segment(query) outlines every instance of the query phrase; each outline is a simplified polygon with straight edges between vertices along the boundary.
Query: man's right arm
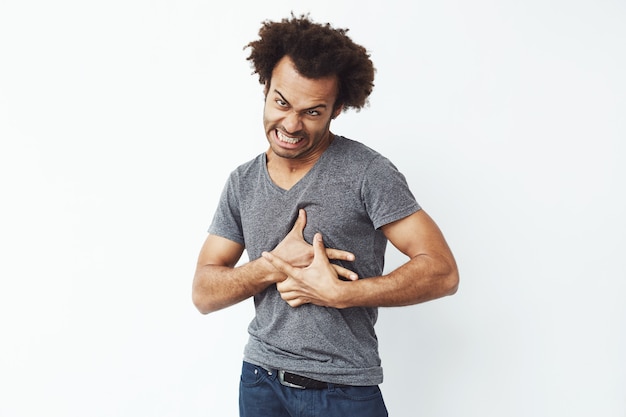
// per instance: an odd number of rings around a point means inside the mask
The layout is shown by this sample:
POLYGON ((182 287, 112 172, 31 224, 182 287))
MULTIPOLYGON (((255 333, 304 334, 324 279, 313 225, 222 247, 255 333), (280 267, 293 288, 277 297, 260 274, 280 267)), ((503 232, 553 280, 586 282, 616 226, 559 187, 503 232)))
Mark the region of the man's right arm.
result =
POLYGON ((247 263, 240 266, 235 267, 242 254, 244 249, 243 245, 216 235, 209 235, 203 245, 199 255, 192 287, 192 299, 195 306, 201 313, 206 314, 228 307, 246 299, 260 292, 273 283, 285 279, 284 275, 279 272, 268 262, 262 258, 247 263))

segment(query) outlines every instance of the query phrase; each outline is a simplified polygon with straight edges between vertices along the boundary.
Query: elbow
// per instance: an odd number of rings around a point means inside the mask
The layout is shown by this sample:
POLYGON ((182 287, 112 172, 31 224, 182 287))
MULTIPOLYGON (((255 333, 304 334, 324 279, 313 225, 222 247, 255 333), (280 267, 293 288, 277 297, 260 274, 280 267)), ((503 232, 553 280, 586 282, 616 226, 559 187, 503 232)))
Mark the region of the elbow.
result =
POLYGON ((451 269, 447 275, 444 281, 444 286, 445 294, 443 295, 449 296, 454 295, 458 291, 460 279, 458 270, 455 264, 449 269, 451 269))
POLYGON ((192 296, 192 301, 194 305, 199 312, 204 315, 206 315, 213 311, 207 304, 207 303, 203 302, 195 293, 192 296))
POLYGON ((219 309, 212 303, 210 298, 204 292, 199 290, 199 289, 194 287, 192 291, 192 300, 193 304, 200 313, 204 315, 217 311, 219 309))

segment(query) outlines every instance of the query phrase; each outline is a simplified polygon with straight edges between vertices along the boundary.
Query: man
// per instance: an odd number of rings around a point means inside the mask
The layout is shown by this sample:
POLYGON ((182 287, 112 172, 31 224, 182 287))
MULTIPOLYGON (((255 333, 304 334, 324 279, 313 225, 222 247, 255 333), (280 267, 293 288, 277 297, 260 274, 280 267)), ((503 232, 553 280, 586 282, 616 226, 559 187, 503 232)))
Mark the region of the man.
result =
POLYGON ((438 227, 416 202, 403 176, 386 158, 358 142, 330 133, 331 121, 347 108, 361 109, 373 89, 374 67, 365 49, 351 41, 345 30, 311 22, 306 15, 275 22, 265 22, 259 32, 260 39, 247 45, 251 50, 249 58, 265 89, 264 126, 269 149, 232 172, 225 187, 206 240, 200 253, 193 285, 193 302, 205 315, 254 296, 256 314, 249 326, 249 341, 245 349, 240 388, 240 416, 387 416, 387 411, 378 385, 382 382, 382 371, 374 325, 377 318, 377 307, 412 305, 455 293, 458 285, 458 273, 453 257, 438 227), (409 257, 406 263, 386 275, 382 275, 387 240, 409 257), (248 252, 249 262, 237 265, 244 250, 248 252))

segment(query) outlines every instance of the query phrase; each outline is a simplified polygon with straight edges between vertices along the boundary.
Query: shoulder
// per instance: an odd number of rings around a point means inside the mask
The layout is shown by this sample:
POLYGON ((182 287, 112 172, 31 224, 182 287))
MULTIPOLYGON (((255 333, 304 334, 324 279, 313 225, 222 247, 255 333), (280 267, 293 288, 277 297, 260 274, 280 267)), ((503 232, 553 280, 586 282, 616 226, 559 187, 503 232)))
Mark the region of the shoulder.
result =
POLYGON ((334 149, 333 155, 334 161, 332 162, 344 166, 349 166, 359 172, 374 172, 372 173, 384 172, 388 170, 397 171, 396 166, 384 155, 370 147, 360 142, 341 136, 336 136, 334 143, 333 141, 334 149))
POLYGON ((367 156, 379 156, 380 153, 364 144, 363 143, 340 135, 336 135, 333 144, 337 151, 349 151, 356 154, 367 156))
POLYGON ((252 159, 239 165, 235 170, 237 172, 246 172, 252 170, 257 170, 265 164, 265 153, 261 153, 252 159))
POLYGON ((336 136, 332 144, 332 158, 334 162, 346 166, 356 166, 362 168, 364 168, 377 159, 386 159, 379 152, 358 141, 341 136, 336 136))
POLYGON ((257 175, 262 170, 265 165, 265 154, 261 153, 254 158, 246 162, 241 164, 231 171, 230 175, 230 179, 234 180, 238 178, 243 178, 247 177, 251 175, 257 175))

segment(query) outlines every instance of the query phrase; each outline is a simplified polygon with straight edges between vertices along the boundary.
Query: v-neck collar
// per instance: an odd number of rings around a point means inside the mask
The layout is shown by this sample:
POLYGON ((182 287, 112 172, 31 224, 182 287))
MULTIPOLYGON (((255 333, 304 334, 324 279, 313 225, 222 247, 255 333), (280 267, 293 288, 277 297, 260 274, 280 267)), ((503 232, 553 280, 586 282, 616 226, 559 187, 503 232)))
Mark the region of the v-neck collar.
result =
POLYGON ((314 173, 326 158, 327 153, 334 147, 340 136, 334 135, 333 139, 329 145, 318 159, 314 164, 305 174, 302 178, 301 178, 288 189, 283 188, 277 185, 272 179, 269 173, 267 165, 267 154, 265 153, 262 154, 262 161, 263 169, 266 180, 275 190, 282 194, 286 194, 297 191, 305 182, 308 182, 308 178, 314 173))

